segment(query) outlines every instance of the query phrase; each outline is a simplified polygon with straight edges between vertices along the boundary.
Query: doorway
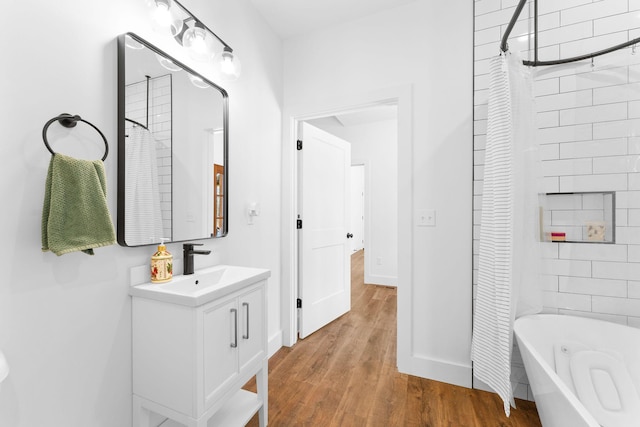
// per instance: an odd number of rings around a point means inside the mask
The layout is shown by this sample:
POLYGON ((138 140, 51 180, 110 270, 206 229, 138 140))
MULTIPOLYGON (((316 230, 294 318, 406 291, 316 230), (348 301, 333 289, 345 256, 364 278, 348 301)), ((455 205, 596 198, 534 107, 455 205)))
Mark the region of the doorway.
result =
MULTIPOLYGON (((362 186, 364 190, 362 212, 364 226, 361 239, 356 236, 355 223, 349 233, 353 234, 353 241, 360 240, 364 249, 365 273, 365 283, 389 286, 397 286, 398 282, 398 161, 398 105, 396 101, 390 100, 354 110, 347 110, 307 121, 311 124, 351 143, 352 151, 352 168, 360 167, 362 175, 362 186)), ((356 212, 355 200, 357 189, 357 179, 352 177, 352 213, 356 212)))
POLYGON ((413 187, 412 129, 413 115, 412 95, 413 89, 411 84, 374 89, 358 93, 344 93, 322 100, 305 101, 298 104, 286 106, 283 112, 282 203, 282 222, 281 319, 282 331, 281 340, 272 342, 274 352, 281 345, 291 347, 297 342, 297 279, 298 275, 296 255, 298 250, 296 222, 297 208, 297 182, 296 145, 299 122, 328 116, 336 112, 353 111, 386 102, 396 102, 398 119, 397 140, 397 166, 397 187, 392 190, 397 196, 397 222, 398 236, 397 260, 398 266, 397 289, 398 312, 397 323, 397 358, 398 368, 407 373, 415 359, 411 351, 413 331, 412 319, 415 308, 412 302, 413 290, 412 278, 413 274, 413 239, 412 235, 413 187))
MULTIPOLYGON (((397 197, 398 175, 398 122, 396 101, 384 101, 366 107, 336 112, 331 115, 303 121, 304 126, 312 126, 327 133, 326 137, 335 137, 348 142, 351 148, 350 195, 349 209, 351 213, 346 235, 350 241, 350 254, 363 249, 365 283, 374 285, 397 286, 398 250, 398 208, 397 197)), ((305 259, 305 250, 302 244, 298 253, 298 295, 317 295, 323 286, 330 288, 336 284, 318 284, 317 291, 310 291, 305 266, 310 264, 305 259)), ((308 312, 312 310, 303 296, 298 318, 300 338, 308 336, 308 312)), ((323 262, 323 270, 340 271, 341 263, 333 264, 331 259, 325 258, 323 262)), ((298 181, 299 199, 305 200, 312 196, 305 189, 303 184, 298 181)), ((324 318, 323 326, 339 316, 324 318)), ((299 163, 298 168, 304 172, 308 165, 299 163)), ((306 147, 306 139, 303 134, 303 152, 306 147)), ((344 309, 335 312, 344 315, 344 309)), ((325 308, 324 313, 332 311, 325 308)))

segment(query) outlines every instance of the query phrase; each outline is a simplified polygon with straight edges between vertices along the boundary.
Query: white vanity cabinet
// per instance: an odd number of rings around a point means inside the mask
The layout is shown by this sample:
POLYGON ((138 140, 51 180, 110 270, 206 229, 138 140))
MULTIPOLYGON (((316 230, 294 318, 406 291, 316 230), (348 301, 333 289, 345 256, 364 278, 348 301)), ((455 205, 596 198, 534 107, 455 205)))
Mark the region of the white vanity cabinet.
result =
POLYGON ((266 348, 263 344, 266 334, 263 318, 263 304, 264 292, 262 288, 257 288, 238 297, 205 307, 203 311, 203 330, 205 339, 203 343, 204 383, 204 390, 205 406, 209 406, 215 403, 225 392, 229 385, 237 381, 242 372, 255 372, 255 368, 261 368, 262 363, 266 356, 266 348))
MULTIPOLYGON (((155 294, 144 295, 138 290, 132 292, 133 362, 133 427, 149 427, 152 418, 151 411, 188 427, 243 426, 258 412, 261 426, 267 425, 267 376, 268 370, 266 316, 266 279, 269 270, 257 270, 254 280, 248 280, 217 292, 214 298, 198 305, 203 299, 176 298, 177 303, 164 295, 154 298, 155 294), (256 375, 257 394, 240 388, 256 375)), ((179 282, 173 289, 181 289, 179 282)))

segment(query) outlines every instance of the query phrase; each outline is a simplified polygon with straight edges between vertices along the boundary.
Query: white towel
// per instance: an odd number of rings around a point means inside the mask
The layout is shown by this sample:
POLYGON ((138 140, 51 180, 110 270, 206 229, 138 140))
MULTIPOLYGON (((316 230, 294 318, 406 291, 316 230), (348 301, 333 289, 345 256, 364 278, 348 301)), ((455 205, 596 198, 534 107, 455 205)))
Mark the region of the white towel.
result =
POLYGON ((512 327, 514 316, 512 309, 512 273, 513 231, 512 112, 507 60, 505 54, 490 60, 490 71, 487 136, 480 236, 478 282, 474 315, 472 353, 474 376, 489 385, 503 399, 505 412, 508 416, 510 412, 510 404, 514 404, 510 377, 511 369, 512 327))
POLYGON ((163 235, 162 213, 160 207, 160 198, 156 146, 156 142, 149 131, 139 126, 134 126, 130 129, 126 144, 125 213, 125 242, 130 246, 150 244, 159 242, 163 235))

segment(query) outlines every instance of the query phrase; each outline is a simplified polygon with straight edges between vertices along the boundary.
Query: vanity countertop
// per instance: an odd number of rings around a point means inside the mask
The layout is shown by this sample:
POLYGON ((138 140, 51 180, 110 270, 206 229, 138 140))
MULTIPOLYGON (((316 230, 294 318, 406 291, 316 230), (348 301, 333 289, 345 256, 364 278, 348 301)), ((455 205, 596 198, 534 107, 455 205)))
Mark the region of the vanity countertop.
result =
POLYGON ((148 283, 131 286, 129 292, 131 296, 151 299, 193 307, 196 307, 241 289, 245 286, 266 279, 271 275, 270 270, 266 269, 226 265, 219 265, 200 270, 191 275, 174 276, 171 282, 163 283, 148 283))

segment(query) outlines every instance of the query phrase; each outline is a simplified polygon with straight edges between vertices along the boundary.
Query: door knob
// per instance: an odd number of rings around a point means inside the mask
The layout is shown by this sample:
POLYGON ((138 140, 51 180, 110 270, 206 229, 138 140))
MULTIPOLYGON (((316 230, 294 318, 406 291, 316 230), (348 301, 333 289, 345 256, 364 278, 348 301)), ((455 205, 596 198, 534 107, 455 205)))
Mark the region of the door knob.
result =
POLYGON ((347 233, 347 238, 353 238, 353 234, 351 233, 347 233))

